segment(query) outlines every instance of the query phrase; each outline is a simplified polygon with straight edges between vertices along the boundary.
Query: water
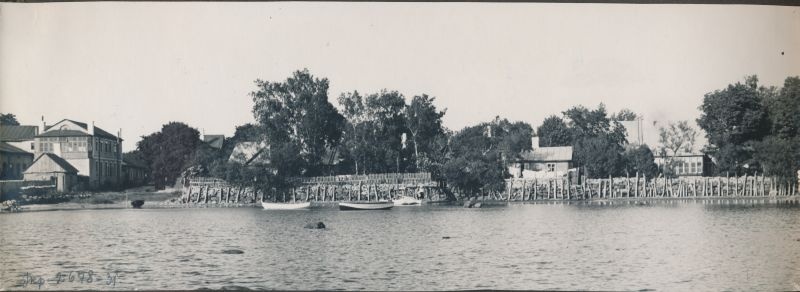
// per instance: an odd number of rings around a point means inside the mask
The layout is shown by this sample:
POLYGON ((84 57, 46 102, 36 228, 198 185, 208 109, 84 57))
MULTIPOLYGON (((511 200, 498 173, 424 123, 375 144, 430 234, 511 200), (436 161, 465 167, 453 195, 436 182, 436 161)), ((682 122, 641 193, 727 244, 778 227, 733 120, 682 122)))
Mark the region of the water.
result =
POLYGON ((24 284, 24 276, 44 278, 41 289, 190 289, 207 288, 392 290, 496 289, 639 290, 800 290, 800 208, 795 204, 706 203, 666 201, 642 205, 624 203, 606 204, 515 204, 505 207, 474 209, 438 206, 404 207, 386 211, 340 211, 329 209, 302 211, 266 211, 254 208, 102 210, 35 212, 0 215, 0 289, 40 289, 37 283, 24 284), (57 284, 56 274, 92 270, 95 281, 81 283, 76 275, 57 284), (329 228, 325 230, 303 229, 304 224, 322 220, 329 228), (224 253, 228 250, 240 250, 241 254, 224 253))

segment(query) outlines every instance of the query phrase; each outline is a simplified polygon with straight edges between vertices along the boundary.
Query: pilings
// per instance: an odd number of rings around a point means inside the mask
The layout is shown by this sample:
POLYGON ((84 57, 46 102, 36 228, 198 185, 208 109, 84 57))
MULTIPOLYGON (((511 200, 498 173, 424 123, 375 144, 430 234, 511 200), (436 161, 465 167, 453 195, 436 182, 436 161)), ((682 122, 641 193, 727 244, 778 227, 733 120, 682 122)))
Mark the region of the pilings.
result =
POLYGON ((762 174, 735 176, 727 175, 718 177, 690 177, 668 178, 660 176, 650 179, 645 175, 636 172, 635 176, 611 177, 600 179, 583 179, 580 184, 572 182, 563 177, 551 178, 517 178, 506 180, 505 201, 569 200, 614 199, 661 198, 703 198, 712 197, 725 198, 791 196, 797 195, 797 187, 790 183, 782 183, 773 178, 767 177, 762 174))

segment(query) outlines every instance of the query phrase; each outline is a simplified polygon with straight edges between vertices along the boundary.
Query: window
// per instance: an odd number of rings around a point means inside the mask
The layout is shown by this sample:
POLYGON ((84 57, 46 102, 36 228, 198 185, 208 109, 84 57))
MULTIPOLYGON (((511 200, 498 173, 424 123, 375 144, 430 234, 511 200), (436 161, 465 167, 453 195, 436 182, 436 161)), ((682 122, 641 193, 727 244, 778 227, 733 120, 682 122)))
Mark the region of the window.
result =
POLYGON ((546 164, 547 168, 547 171, 551 172, 555 171, 555 164, 553 163, 548 163, 546 164))
POLYGON ((33 150, 35 150, 35 144, 33 141, 30 145, 30 149, 33 150))

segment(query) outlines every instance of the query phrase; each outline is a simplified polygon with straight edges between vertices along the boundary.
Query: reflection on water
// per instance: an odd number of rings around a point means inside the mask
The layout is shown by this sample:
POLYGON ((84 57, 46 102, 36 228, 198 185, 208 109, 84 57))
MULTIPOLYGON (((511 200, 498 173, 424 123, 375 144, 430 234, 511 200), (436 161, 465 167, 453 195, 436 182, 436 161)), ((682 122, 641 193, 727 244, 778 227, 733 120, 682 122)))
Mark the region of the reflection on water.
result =
POLYGON ((343 212, 332 209, 275 212, 256 209, 90 210, 0 214, 2 233, 0 237, 0 289, 37 289, 33 283, 23 287, 23 274, 52 279, 60 272, 91 271, 99 278, 91 283, 77 281, 45 282, 41 289, 186 289, 236 287, 268 289, 425 290, 461 289, 716 290, 800 290, 800 207, 796 201, 660 201, 640 202, 603 202, 560 204, 514 204, 504 207, 473 209, 443 206, 401 207, 388 211, 343 212), (325 221, 327 230, 303 229, 306 222, 325 221), (107 273, 116 273, 114 286, 106 286, 107 273))

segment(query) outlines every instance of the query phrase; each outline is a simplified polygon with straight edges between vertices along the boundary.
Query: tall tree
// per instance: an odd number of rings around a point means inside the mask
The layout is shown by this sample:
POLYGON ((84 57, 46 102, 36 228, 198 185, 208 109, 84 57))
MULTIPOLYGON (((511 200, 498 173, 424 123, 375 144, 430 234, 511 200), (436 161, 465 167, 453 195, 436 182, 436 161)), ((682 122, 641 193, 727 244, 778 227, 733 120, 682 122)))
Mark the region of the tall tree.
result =
POLYGON ((11 113, 3 114, 5 113, 0 113, 0 125, 9 126, 16 126, 20 125, 15 115, 11 113))
POLYGON ((569 128, 563 119, 554 115, 551 115, 544 120, 542 124, 537 129, 537 134, 539 138, 539 145, 533 145, 539 147, 568 146, 572 145, 572 135, 569 128))
POLYGON ((421 168, 420 164, 421 160, 420 151, 426 157, 425 153, 431 153, 433 144, 435 140, 438 136, 444 135, 445 131, 442 125, 442 120, 446 110, 439 111, 434 104, 435 97, 430 97, 425 94, 412 97, 411 103, 406 106, 405 111, 406 125, 409 131, 414 150, 414 160, 416 170, 421 168))
POLYGON ((659 127, 659 142, 662 148, 671 152, 672 159, 681 151, 688 153, 692 153, 697 134, 695 129, 689 125, 688 121, 679 121, 677 122, 670 123, 665 127, 659 127))
POLYGON ((150 168, 151 172, 151 177, 157 189, 162 189, 166 186, 173 184, 180 175, 183 170, 191 160, 196 148, 201 142, 199 139, 199 132, 195 129, 183 123, 177 122, 172 122, 163 125, 160 131, 143 137, 137 144, 137 150, 141 153, 141 157, 146 161, 150 168))
POLYGON ((627 108, 622 108, 618 113, 614 114, 611 115, 611 120, 618 121, 633 121, 638 119, 639 115, 627 108))
POLYGON ((625 130, 621 124, 608 118, 605 106, 601 103, 596 110, 590 110, 582 106, 576 106, 562 113, 569 121, 569 125, 572 135, 572 142, 574 146, 574 161, 575 165, 584 167, 589 173, 589 177, 605 177, 609 175, 617 175, 622 173, 625 164, 622 158, 623 147, 627 142, 625 130))
POLYGON ((800 136, 800 77, 795 76, 785 78, 783 87, 775 94, 763 94, 771 97, 770 102, 768 107, 770 119, 772 124, 772 132, 779 137, 786 139, 794 137, 800 136))
POLYGON ((443 167, 443 172, 448 184, 460 191, 462 195, 471 196, 480 194, 501 192, 504 188, 503 180, 511 176, 501 160, 500 146, 502 134, 496 133, 490 133, 493 127, 488 123, 482 123, 475 126, 468 127, 456 133, 450 143, 450 157, 443 167))
POLYGON ((762 92, 758 90, 757 79, 754 75, 746 79, 745 84, 739 82, 728 85, 725 89, 719 90, 706 94, 700 107, 701 117, 697 119, 697 123, 705 132, 709 143, 707 150, 716 159, 718 171, 733 171, 738 173, 744 171, 743 165, 752 159, 752 148, 748 147, 748 142, 759 141, 769 133, 769 123, 762 92))
POLYGON ((344 118, 328 100, 329 81, 325 78, 319 79, 310 74, 308 69, 294 72, 292 76, 282 82, 272 82, 260 80, 254 81, 258 89, 250 94, 254 102, 253 113, 260 126, 264 129, 270 148, 295 149, 299 152, 289 156, 298 158, 303 163, 291 163, 291 165, 303 165, 298 169, 293 169, 285 175, 316 175, 321 170, 322 157, 331 149, 339 145, 344 125, 344 118), (286 146, 281 144, 295 144, 292 146, 286 146))

